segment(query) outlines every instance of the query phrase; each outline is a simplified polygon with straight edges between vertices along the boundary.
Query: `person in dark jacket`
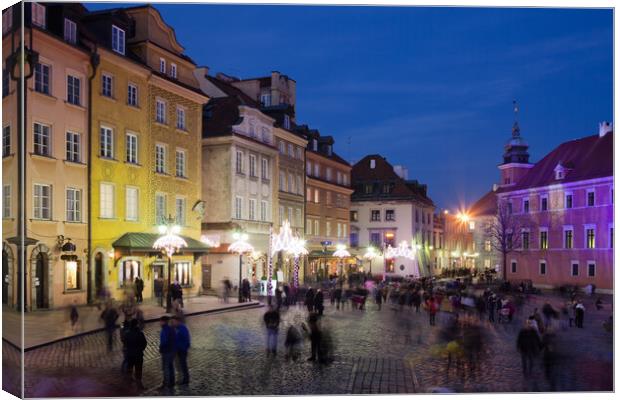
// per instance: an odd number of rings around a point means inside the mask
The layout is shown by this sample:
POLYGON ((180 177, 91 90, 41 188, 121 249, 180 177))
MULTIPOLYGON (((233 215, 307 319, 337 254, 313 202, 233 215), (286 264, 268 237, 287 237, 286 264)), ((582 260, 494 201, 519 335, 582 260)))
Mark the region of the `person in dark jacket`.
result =
POLYGON ((277 286, 275 291, 276 305, 278 311, 281 309, 283 301, 282 293, 283 293, 280 287, 278 286, 277 286))
POLYGON ((139 304, 143 302, 143 298, 142 294, 144 287, 144 281, 138 276, 135 277, 134 283, 136 295, 136 302, 139 304))
POLYGON ((313 362, 318 361, 321 353, 321 344, 322 336, 319 324, 319 316, 315 313, 310 313, 308 320, 308 327, 304 323, 303 328, 305 332, 309 335, 311 343, 311 357, 307 360, 313 362))
POLYGON ((127 358, 127 373, 130 378, 133 376, 139 389, 144 389, 142 382, 143 355, 147 345, 147 342, 144 334, 139 327, 138 321, 135 319, 129 323, 129 329, 125 336, 125 343, 127 358))
POLYGON ((157 278, 154 282, 154 292, 156 299, 157 297, 158 304, 159 306, 163 306, 163 301, 164 283, 162 279, 161 278, 157 278))
POLYGON ((175 342, 176 352, 183 377, 181 384, 189 384, 189 373, 187 361, 188 352, 191 342, 190 333, 182 318, 174 317, 173 320, 173 325, 175 332, 175 342))
POLYGON ((273 306, 269 306, 269 310, 265 313, 263 318, 267 332, 267 354, 275 356, 277 352, 277 342, 278 330, 280 322, 280 315, 277 309, 276 310, 273 306))
POLYGON ((334 296, 337 310, 341 309, 340 308, 341 303, 342 299, 342 287, 341 285, 337 285, 334 289, 334 296))
POLYGON ((375 301, 379 310, 381 310, 382 300, 382 292, 380 288, 376 288, 375 291, 375 301))
POLYGON ((421 298, 420 294, 418 290, 414 289, 413 293, 412 294, 412 300, 413 306, 414 306, 417 313, 421 312, 420 311, 421 302, 421 298))
POLYGON ((113 343, 114 335, 116 328, 116 322, 119 317, 118 313, 111 303, 107 303, 105 308, 102 313, 100 317, 104 322, 105 329, 107 337, 107 341, 108 351, 112 351, 113 347, 113 343))
POLYGON ((175 329, 169 325, 170 318, 167 316, 162 316, 160 320, 161 329, 160 334, 160 340, 159 351, 161 355, 162 361, 163 383, 161 388, 169 387, 173 387, 175 383, 174 361, 176 353, 176 340, 175 329))
POLYGON ((536 330, 532 325, 529 319, 526 322, 526 326, 519 332, 517 340, 517 350, 521 353, 523 373, 526 376, 532 373, 534 358, 539 352, 541 344, 540 338, 536 330))
POLYGON ((324 298, 323 293, 321 289, 317 289, 316 295, 314 297, 314 308, 320 317, 321 316, 323 315, 324 306, 323 304, 324 298))
POLYGON ((248 279, 243 279, 242 284, 242 300, 245 301, 251 301, 251 292, 250 283, 248 279))
POLYGON ((310 314, 313 311, 314 307, 314 301, 315 293, 311 286, 306 292, 305 299, 305 304, 310 314))

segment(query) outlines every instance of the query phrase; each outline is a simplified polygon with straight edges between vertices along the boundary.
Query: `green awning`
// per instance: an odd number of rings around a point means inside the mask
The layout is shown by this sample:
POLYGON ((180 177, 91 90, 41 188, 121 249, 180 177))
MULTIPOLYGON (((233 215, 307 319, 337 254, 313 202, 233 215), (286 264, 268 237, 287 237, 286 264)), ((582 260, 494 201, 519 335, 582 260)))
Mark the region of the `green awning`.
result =
MULTIPOLYGON (((152 252, 157 251, 152 247, 155 242, 161 235, 150 233, 141 233, 131 232, 123 235, 111 245, 116 249, 126 249, 134 251, 139 251, 152 252)), ((192 238, 180 235, 186 242, 188 246, 181 249, 181 252, 205 253, 209 250, 209 246, 199 241, 192 238)))

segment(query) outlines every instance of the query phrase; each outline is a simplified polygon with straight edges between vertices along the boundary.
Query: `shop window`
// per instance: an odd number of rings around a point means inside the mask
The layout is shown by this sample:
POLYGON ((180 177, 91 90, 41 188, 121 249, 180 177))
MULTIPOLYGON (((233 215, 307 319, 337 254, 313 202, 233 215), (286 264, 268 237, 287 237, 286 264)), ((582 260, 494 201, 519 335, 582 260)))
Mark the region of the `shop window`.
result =
POLYGON ((79 290, 81 287, 80 277, 81 275, 81 266, 79 261, 65 261, 65 284, 66 290, 79 290))
POLYGON ((121 267, 120 274, 121 272, 120 280, 122 284, 132 284, 137 276, 142 276, 141 265, 140 261, 134 260, 127 260, 122 262, 121 267))
POLYGON ((174 279, 182 286, 191 286, 191 262, 178 262, 174 264, 174 279))

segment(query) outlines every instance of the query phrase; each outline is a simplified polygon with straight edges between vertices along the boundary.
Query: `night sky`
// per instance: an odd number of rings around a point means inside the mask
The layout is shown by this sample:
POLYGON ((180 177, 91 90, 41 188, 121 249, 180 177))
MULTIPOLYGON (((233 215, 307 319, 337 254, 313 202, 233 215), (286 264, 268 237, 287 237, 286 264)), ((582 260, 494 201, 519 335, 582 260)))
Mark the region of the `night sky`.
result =
MULTIPOLYGON (((520 107, 519 119, 522 135, 530 144, 531 161, 537 161, 561 142, 598 133, 598 122, 612 119, 613 15, 611 10, 376 7, 261 6, 155 4, 168 24, 174 27, 179 41, 198 64, 209 66, 213 75, 219 71, 243 78, 265 76, 275 69, 297 81, 297 123, 305 123, 336 139, 335 151, 352 163, 368 154, 379 153, 392 163, 408 166, 410 178, 428 184, 430 195, 438 207, 453 209, 476 200, 497 182, 504 143, 509 139, 514 118, 512 100, 517 99, 520 107)), ((88 9, 112 8, 120 4, 89 4, 88 9)))

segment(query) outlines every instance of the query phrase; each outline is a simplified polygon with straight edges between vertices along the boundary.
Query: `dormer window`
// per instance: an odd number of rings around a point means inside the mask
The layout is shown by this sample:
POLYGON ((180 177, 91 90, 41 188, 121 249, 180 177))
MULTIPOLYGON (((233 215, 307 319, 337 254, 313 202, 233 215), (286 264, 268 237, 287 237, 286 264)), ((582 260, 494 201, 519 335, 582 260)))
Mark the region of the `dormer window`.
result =
POLYGON ((373 169, 376 167, 376 161, 375 159, 371 159, 370 162, 370 168, 373 169))
POLYGON ((285 114, 284 116, 283 125, 285 129, 290 129, 290 118, 289 116, 285 114))
POLYGON ((175 79, 177 78, 177 65, 173 63, 171 63, 170 72, 170 76, 175 79))
POLYGON ((318 140, 316 139, 312 139, 312 150, 316 152, 317 150, 318 152, 318 140))
POLYGON ((76 43, 77 35, 76 23, 70 20, 65 18, 64 23, 64 40, 70 43, 74 44, 76 43))
POLYGON ((567 169, 560 163, 558 163, 554 170, 555 174, 555 179, 558 180, 564 179, 566 175, 567 169))
POLYGON ((326 151, 327 149, 327 155, 331 157, 332 155, 332 145, 328 145, 326 151))
POLYGON ((116 52, 125 55, 125 31, 114 25, 112 27, 112 50, 116 52))
POLYGON ((159 65, 159 69, 162 74, 165 74, 166 72, 166 63, 165 59, 161 58, 160 57, 159 65))
POLYGON ((261 94, 260 101, 262 106, 267 107, 271 106, 271 94, 268 92, 266 92, 261 94))
POLYGON ((45 10, 46 12, 45 6, 42 5, 37 3, 32 3, 32 23, 37 26, 44 29, 46 28, 46 17, 45 10))

